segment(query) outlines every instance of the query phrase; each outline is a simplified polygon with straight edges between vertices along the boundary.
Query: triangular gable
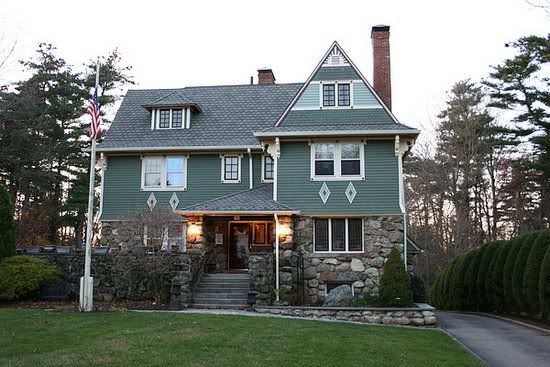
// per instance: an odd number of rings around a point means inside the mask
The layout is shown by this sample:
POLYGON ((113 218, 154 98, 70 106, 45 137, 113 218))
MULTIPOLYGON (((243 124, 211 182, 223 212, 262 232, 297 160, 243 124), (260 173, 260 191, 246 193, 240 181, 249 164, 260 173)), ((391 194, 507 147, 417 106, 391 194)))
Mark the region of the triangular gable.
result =
POLYGON ((315 68, 305 83, 278 120, 275 126, 279 126, 284 120, 291 110, 319 110, 321 102, 321 86, 324 81, 343 81, 350 82, 353 88, 352 92, 354 97, 354 108, 382 108, 387 112, 395 123, 399 123, 393 114, 387 108, 366 79, 338 43, 335 40, 315 68))

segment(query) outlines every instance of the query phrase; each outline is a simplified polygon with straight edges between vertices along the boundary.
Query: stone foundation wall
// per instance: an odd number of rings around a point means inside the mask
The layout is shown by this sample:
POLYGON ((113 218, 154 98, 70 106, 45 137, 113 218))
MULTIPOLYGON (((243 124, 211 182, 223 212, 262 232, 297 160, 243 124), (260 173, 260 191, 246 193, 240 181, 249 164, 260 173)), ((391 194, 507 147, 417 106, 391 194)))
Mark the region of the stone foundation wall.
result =
POLYGON ((348 307, 344 308, 286 307, 256 307, 255 311, 259 313, 263 313, 320 319, 350 321, 374 324, 427 327, 435 327, 437 322, 434 310, 431 306, 426 305, 425 307, 397 309, 371 308, 360 308, 348 307))
POLYGON ((403 242, 403 216, 377 216, 364 218, 364 253, 315 253, 313 246, 313 218, 305 217, 295 217, 293 222, 294 232, 294 250, 290 252, 284 251, 283 256, 284 265, 292 278, 282 274, 281 279, 284 286, 292 289, 297 284, 295 260, 298 253, 302 252, 304 260, 305 299, 307 304, 320 304, 324 299, 328 283, 347 283, 351 285, 355 296, 378 294, 380 279, 384 263, 392 248, 396 247, 401 249, 403 242))
POLYGON ((258 292, 257 299, 257 305, 270 305, 273 299, 273 291, 275 288, 275 269, 274 254, 270 253, 258 253, 256 254, 251 254, 249 258, 249 270, 251 286, 251 290, 258 292))
MULTIPOLYGON (((186 307, 191 301, 192 297, 193 286, 200 276, 199 272, 203 257, 195 254, 174 254, 160 257, 155 255, 133 255, 129 254, 103 255, 92 255, 91 275, 94 279, 94 297, 97 301, 128 300, 137 301, 154 299, 153 283, 144 269, 152 264, 166 273, 162 280, 161 292, 163 302, 170 303, 170 307, 178 309, 186 307)), ((59 266, 64 272, 64 280, 68 282, 72 291, 70 295, 72 299, 78 299, 79 282, 84 270, 84 254, 42 254, 37 255, 59 266)))

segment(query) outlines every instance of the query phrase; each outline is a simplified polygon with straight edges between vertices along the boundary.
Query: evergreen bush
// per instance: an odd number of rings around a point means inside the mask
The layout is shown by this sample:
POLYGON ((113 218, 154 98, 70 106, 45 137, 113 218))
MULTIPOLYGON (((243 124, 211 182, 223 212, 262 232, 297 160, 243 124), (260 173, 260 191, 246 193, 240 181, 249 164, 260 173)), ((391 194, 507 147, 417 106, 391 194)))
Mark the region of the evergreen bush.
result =
POLYGON ((425 303, 427 300, 426 291, 426 287, 424 282, 419 276, 415 275, 411 275, 410 278, 410 287, 412 292, 413 300, 416 303, 425 303))
POLYGON ((550 246, 549 246, 544 257, 543 256, 539 277, 539 302, 540 302, 543 319, 547 319, 550 314, 550 246))
POLYGON ((429 296, 429 303, 438 308, 439 308, 439 302, 438 295, 440 290, 439 289, 441 281, 442 276, 442 272, 439 272, 439 273, 436 277, 430 289, 429 296))
POLYGON ((523 281, 527 260, 532 246, 539 234, 539 232, 531 232, 522 237, 521 246, 514 264, 512 279, 512 293, 515 301, 518 307, 517 312, 528 311, 529 307, 528 305, 526 291, 523 287, 523 281))
POLYGON ((476 294, 477 310, 482 311, 487 311, 489 302, 487 292, 486 282, 487 274, 489 270, 490 264, 499 243, 493 242, 489 242, 484 245, 483 257, 482 256, 476 281, 476 294))
POLYGON ((13 212, 8 192, 4 187, 0 185, 0 261, 5 258, 15 255, 16 251, 16 238, 13 212))
POLYGON ((520 250, 523 242, 523 237, 526 235, 522 235, 514 238, 511 242, 511 246, 508 253, 504 267, 503 272, 503 295, 505 310, 508 312, 513 312, 517 310, 518 306, 514 299, 513 292, 513 283, 512 281, 513 277, 514 265, 520 250))
POLYGON ((466 278, 468 274, 468 270, 476 254, 474 251, 470 251, 470 252, 466 254, 462 263, 460 267, 456 271, 457 273, 455 282, 454 297, 457 310, 462 310, 466 309, 468 293, 468 289, 466 283, 466 278))
POLYGON ((448 308, 453 310, 459 309, 458 289, 461 285, 461 281, 459 279, 461 274, 461 270, 464 266, 466 259, 466 254, 458 256, 454 265, 451 270, 448 292, 448 308))
POLYGON ((384 271, 380 280, 379 301, 381 305, 392 307, 407 307, 413 305, 412 293, 408 286, 408 277, 399 251, 397 248, 393 248, 390 253, 387 260, 384 265, 384 271))
POLYGON ((526 264, 523 280, 523 289, 525 290, 527 301, 528 311, 530 315, 536 315, 541 312, 541 305, 539 297, 539 280, 542 261, 547 250, 550 246, 550 230, 547 230, 540 233, 534 242, 529 253, 526 264))
POLYGON ((14 300, 32 296, 36 292, 46 285, 60 279, 63 274, 60 268, 54 265, 50 264, 47 260, 28 256, 13 256, 6 259, 0 263, 0 300, 14 300))
POLYGON ((503 312, 506 310, 505 305, 506 305, 504 297, 504 269, 508 254, 510 250, 511 246, 511 241, 504 241, 499 247, 496 254, 496 263, 494 267, 492 278, 492 283, 493 303, 497 312, 503 312))
POLYGON ((478 300, 477 278, 480 267, 481 261, 486 248, 483 247, 477 250, 474 250, 474 254, 471 262, 468 268, 465 280, 465 283, 467 291, 467 298, 465 302, 465 310, 477 310, 478 300))

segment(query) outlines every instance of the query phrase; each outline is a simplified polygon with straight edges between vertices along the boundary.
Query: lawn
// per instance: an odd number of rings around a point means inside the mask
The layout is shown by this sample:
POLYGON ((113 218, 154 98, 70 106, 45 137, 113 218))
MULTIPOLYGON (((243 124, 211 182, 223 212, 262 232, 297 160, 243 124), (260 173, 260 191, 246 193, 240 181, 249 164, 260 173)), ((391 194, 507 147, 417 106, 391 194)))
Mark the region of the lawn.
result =
POLYGON ((444 333, 433 330, 424 330, 290 319, 237 316, 198 315, 167 313, 143 313, 123 312, 83 314, 51 312, 35 309, 0 309, 0 366, 198 366, 479 366, 478 362, 464 351, 444 333))

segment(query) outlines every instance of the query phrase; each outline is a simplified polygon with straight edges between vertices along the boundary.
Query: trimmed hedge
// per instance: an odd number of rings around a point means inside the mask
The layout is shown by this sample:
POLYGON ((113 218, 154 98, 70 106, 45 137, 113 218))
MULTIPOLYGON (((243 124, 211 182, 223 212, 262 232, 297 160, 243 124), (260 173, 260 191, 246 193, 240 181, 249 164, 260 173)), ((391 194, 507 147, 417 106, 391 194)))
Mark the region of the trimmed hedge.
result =
POLYGON ((523 287, 523 281, 527 260, 532 246, 539 234, 539 232, 532 232, 525 235, 522 239, 521 246, 514 264, 512 282, 512 293, 517 306, 517 311, 521 312, 526 311, 530 308, 527 302, 527 298, 526 291, 523 287))
POLYGON ((60 279, 63 274, 60 268, 54 265, 50 264, 47 260, 28 256, 13 256, 5 259, 0 264, 0 300, 14 300, 32 296, 44 286, 60 279))
POLYGON ((550 230, 527 233, 507 241, 495 241, 487 243, 480 248, 458 256, 451 260, 447 266, 440 271, 430 291, 430 302, 435 306, 442 309, 473 310, 522 313, 527 311, 531 316, 537 316, 542 313, 542 317, 550 316, 550 230))

